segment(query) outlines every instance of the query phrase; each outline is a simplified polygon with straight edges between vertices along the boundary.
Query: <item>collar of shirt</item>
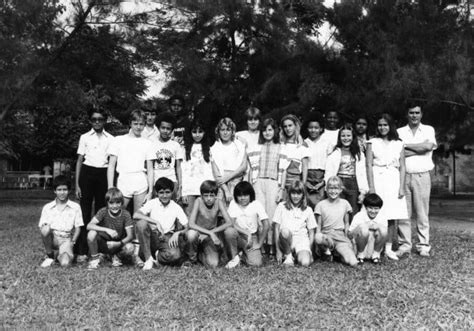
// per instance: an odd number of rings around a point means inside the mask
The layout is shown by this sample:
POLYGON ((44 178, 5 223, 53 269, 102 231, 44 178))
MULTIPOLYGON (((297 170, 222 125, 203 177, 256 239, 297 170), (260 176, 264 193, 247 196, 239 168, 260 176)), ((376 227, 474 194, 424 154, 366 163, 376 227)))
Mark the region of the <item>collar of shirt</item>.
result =
MULTIPOLYGON (((86 133, 91 136, 96 135, 99 137, 99 134, 93 129, 92 129, 86 133)), ((102 130, 101 135, 102 135, 107 138, 112 137, 112 135, 107 132, 108 131, 102 130)))
MULTIPOLYGON (((50 209, 54 209, 53 208, 57 207, 58 203, 57 204, 57 199, 55 199, 55 201, 54 199, 49 207, 50 209)), ((66 207, 73 208, 74 206, 72 204, 71 200, 68 199, 66 203, 66 207)))

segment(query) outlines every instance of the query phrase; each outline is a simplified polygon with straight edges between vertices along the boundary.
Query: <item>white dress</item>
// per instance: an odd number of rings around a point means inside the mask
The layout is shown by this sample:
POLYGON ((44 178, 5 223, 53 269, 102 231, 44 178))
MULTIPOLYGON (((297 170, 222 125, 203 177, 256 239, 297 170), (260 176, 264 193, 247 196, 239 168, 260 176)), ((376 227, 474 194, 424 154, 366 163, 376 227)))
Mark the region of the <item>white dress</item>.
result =
POLYGON ((399 161, 400 155, 403 148, 403 143, 399 140, 384 141, 382 138, 373 138, 368 141, 371 145, 373 156, 373 175, 375 192, 383 199, 383 205, 380 211, 386 219, 407 219, 408 215, 407 206, 405 197, 398 199, 400 184, 400 174, 399 170, 400 166, 399 161))

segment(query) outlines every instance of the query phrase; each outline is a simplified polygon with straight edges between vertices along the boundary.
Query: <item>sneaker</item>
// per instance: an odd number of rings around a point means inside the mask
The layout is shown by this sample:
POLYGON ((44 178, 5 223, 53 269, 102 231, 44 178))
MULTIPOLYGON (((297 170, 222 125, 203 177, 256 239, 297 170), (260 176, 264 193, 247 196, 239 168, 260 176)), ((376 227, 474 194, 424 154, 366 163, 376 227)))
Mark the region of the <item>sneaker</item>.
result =
POLYGON ((409 251, 403 250, 397 250, 395 253, 399 259, 405 258, 409 257, 410 253, 409 251))
POLYGON ((93 259, 89 261, 88 266, 88 270, 94 270, 98 268, 100 264, 100 258, 95 258, 97 259, 93 259))
POLYGON ((364 258, 359 258, 357 259, 358 261, 359 266, 360 265, 364 264, 364 258))
POLYGON ((41 263, 41 267, 43 268, 47 268, 52 266, 54 263, 55 262, 54 259, 50 258, 51 257, 46 257, 44 261, 41 263))
POLYGON ((154 262, 153 258, 150 257, 144 264, 142 270, 151 270, 153 268, 154 262))
POLYGON ((241 256, 237 255, 227 263, 225 267, 227 269, 231 269, 237 267, 240 263, 240 257, 241 256))
POLYGON ((84 263, 88 261, 88 256, 86 255, 78 255, 76 259, 76 262, 79 263, 84 263))
POLYGON ((386 250, 385 252, 385 256, 389 259, 391 260, 398 261, 399 259, 394 251, 390 250, 386 250))
POLYGON ((380 258, 378 257, 373 257, 372 259, 372 263, 375 264, 380 264, 381 262, 380 258))
POLYGON ((419 253, 420 256, 425 257, 430 257, 429 251, 425 250, 420 250, 419 253))
POLYGON ((137 267, 138 268, 142 268, 144 266, 144 262, 141 259, 141 258, 136 255, 133 255, 132 259, 133 263, 133 265, 137 267))
POLYGON ((285 258, 283 262, 283 265, 288 266, 294 266, 294 259, 292 254, 288 254, 285 258))
POLYGON ((322 259, 323 261, 332 262, 333 260, 333 256, 330 249, 328 248, 327 248, 322 255, 322 259))
POLYGON ((113 255, 112 258, 112 266, 115 267, 119 267, 123 265, 122 261, 120 259, 117 255, 113 255))

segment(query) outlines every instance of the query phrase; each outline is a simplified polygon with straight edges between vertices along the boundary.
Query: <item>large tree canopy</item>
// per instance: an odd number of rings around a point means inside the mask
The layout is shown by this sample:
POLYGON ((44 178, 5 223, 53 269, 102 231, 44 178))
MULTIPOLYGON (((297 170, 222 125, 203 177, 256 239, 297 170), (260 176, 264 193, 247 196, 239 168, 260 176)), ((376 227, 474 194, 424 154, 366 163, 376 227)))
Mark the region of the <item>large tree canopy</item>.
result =
POLYGON ((0 9, 0 110, 2 146, 7 146, 27 163, 34 165, 55 157, 73 157, 79 133, 87 129, 85 110, 89 104, 104 107, 116 118, 123 120, 145 91, 145 79, 140 68, 166 72, 169 79, 162 93, 167 96, 180 92, 202 112, 213 110, 215 117, 229 115, 240 123, 243 111, 251 102, 276 118, 290 111, 301 115, 314 108, 324 112, 330 109, 339 110, 348 121, 362 113, 392 112, 402 125, 406 101, 420 102, 425 110, 425 120, 436 126, 441 140, 456 148, 473 141, 471 126, 473 119, 473 31, 468 8, 434 0, 418 2, 394 0, 388 1, 347 0, 330 8, 323 7, 322 1, 193 1, 187 0, 153 1, 154 7, 141 12, 125 13, 120 0, 71 0, 73 11, 66 21, 60 21, 65 9, 59 0, 3 0, 0 9), (333 49, 317 41, 318 30, 325 21, 334 27, 332 38, 340 45, 333 49))

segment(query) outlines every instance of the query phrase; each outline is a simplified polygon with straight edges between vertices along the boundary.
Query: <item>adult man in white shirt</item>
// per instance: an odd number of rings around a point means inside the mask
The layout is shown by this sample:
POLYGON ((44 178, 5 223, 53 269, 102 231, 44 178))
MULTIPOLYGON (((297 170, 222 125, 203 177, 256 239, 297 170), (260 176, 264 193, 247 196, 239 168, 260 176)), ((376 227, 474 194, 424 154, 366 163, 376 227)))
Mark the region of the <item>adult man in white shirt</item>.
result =
POLYGON ((105 131, 104 127, 106 116, 103 110, 91 108, 88 113, 92 128, 80 137, 79 143, 77 151, 78 156, 76 166, 76 177, 75 186, 76 196, 80 201, 84 226, 81 230, 76 247, 76 252, 78 255, 78 262, 85 262, 88 253, 87 234, 86 226, 91 221, 92 205, 93 201, 96 211, 105 206, 105 194, 107 190, 107 175, 108 159, 107 150, 113 138, 113 136, 105 131))
MULTIPOLYGON (((421 124, 421 119, 423 114, 420 107, 416 106, 408 109, 408 125, 397 129, 400 138, 404 143, 406 166, 406 176, 405 187, 408 212, 412 219, 416 218, 417 233, 419 242, 416 245, 418 253, 422 256, 429 257, 430 248, 429 237, 429 202, 431 186, 431 180, 429 171, 434 168, 434 164, 432 160, 432 151, 437 148, 437 144, 433 127, 421 124)), ((411 239, 411 227, 410 220, 399 220, 399 240, 400 246, 397 255, 401 256, 411 251, 412 244, 411 239)))

